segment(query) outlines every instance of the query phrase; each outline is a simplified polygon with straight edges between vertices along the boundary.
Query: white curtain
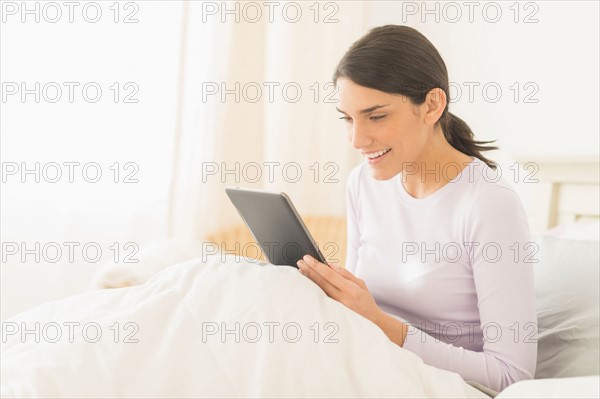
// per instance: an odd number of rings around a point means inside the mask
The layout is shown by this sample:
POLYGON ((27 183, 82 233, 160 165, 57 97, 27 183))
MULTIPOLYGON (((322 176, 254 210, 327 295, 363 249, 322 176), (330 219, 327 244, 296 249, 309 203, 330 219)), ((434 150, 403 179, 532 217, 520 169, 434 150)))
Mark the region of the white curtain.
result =
MULTIPOLYGON (((180 123, 177 129, 174 171, 171 189, 170 236, 201 239, 205 234, 242 222, 224 192, 224 186, 260 187, 284 191, 290 196, 301 214, 345 215, 345 186, 347 173, 362 160, 348 141, 344 126, 337 116, 334 88, 329 84, 337 63, 350 45, 365 32, 366 1, 337 3, 298 3, 302 17, 296 18, 295 9, 288 9, 287 21, 277 8, 271 23, 265 14, 258 22, 252 22, 242 14, 239 23, 234 22, 234 16, 217 14, 203 2, 186 3, 181 78, 180 123), (222 175, 223 170, 235 171, 236 162, 240 172, 222 175), (222 98, 223 89, 231 91, 222 98), (209 94, 218 89, 218 94, 209 94)), ((241 2, 227 3, 230 11, 243 6, 241 2)))

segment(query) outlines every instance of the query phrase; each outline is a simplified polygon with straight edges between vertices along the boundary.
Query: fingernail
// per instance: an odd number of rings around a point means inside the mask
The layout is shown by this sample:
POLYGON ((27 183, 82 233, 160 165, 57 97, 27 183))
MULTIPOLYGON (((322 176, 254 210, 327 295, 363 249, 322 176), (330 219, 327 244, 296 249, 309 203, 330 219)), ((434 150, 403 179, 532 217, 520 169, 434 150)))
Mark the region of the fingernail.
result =
POLYGON ((307 263, 312 262, 312 258, 308 255, 305 255, 303 258, 307 263))

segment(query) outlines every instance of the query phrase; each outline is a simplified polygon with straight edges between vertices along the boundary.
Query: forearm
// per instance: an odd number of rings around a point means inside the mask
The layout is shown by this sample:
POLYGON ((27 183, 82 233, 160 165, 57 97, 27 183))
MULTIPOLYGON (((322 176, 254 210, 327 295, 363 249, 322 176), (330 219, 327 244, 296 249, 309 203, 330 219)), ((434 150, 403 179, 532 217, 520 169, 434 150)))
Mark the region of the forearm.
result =
POLYGON ((462 376, 465 381, 475 381, 493 390, 499 392, 514 382, 533 378, 535 374, 537 346, 537 340, 530 340, 522 336, 521 340, 515 342, 514 323, 524 324, 520 321, 510 324, 502 325, 496 324, 499 330, 494 329, 494 333, 490 333, 489 337, 484 337, 484 351, 467 350, 462 346, 445 342, 440 339, 443 335, 439 336, 430 335, 419 329, 411 327, 404 344, 403 348, 419 356, 427 365, 455 372, 462 376))
POLYGON ((386 313, 385 313, 381 308, 373 321, 375 324, 381 328, 391 341, 402 347, 405 341, 406 336, 408 331, 408 326, 395 318, 386 313))

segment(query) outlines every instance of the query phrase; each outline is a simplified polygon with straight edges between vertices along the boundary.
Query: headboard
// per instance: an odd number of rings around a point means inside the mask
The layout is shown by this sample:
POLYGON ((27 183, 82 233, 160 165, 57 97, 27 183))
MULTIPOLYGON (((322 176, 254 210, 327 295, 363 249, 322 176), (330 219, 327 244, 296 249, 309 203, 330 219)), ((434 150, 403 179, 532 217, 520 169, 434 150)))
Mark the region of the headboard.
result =
POLYGON ((521 190, 530 196, 530 200, 525 207, 529 217, 530 228, 533 235, 540 234, 549 229, 563 223, 582 220, 600 220, 600 160, 596 157, 518 157, 516 159, 522 172, 530 178, 521 180, 521 190))

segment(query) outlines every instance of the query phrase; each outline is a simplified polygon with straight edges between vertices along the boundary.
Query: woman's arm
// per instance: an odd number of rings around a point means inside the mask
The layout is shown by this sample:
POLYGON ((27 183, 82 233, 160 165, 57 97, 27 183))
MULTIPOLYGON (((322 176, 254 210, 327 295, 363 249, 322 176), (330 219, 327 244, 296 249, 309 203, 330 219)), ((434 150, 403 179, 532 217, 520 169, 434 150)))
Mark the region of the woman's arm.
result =
POLYGON ((517 381, 534 378, 537 358, 537 320, 535 302, 534 270, 536 246, 531 240, 527 219, 518 196, 510 189, 497 185, 493 185, 475 200, 468 216, 465 237, 465 247, 471 248, 470 257, 480 319, 479 327, 483 334, 483 352, 477 352, 437 340, 432 336, 410 325, 403 347, 419 355, 426 364, 456 372, 466 380, 473 380, 498 392, 517 381))
POLYGON ((402 347, 404 344, 407 334, 409 326, 406 324, 396 319, 379 308, 379 311, 374 318, 373 322, 386 334, 391 341, 402 347))
MULTIPOLYGON (((359 313, 379 326, 393 342, 420 356, 426 364, 458 373, 466 380, 473 380, 499 392, 514 382, 534 377, 537 358, 537 320, 536 315, 533 267, 535 263, 535 244, 531 242, 528 223, 518 196, 509 188, 494 184, 476 198, 467 217, 463 245, 470 250, 470 260, 477 299, 480 323, 478 327, 483 333, 483 351, 468 350, 463 347, 444 342, 410 325, 411 320, 405 320, 385 313, 375 305, 359 306, 355 300, 340 301, 352 309, 362 309, 359 313), (502 252, 498 258, 494 253, 498 247, 502 252)), ((360 235, 357 217, 360 210, 356 208, 358 188, 355 180, 349 178, 348 191, 348 270, 355 271, 360 235)), ((328 274, 332 269, 324 265, 322 271, 325 276, 362 281, 346 270, 328 274)), ((365 284, 361 297, 371 303, 370 295, 365 284)), ((344 296, 336 289, 333 298, 344 296)), ((474 331, 468 330, 461 332, 470 337, 474 331)), ((353 291, 363 286, 354 284, 353 291)))
POLYGON ((346 261, 345 268, 355 275, 356 271, 356 267, 358 259, 358 254, 360 235, 358 220, 357 200, 359 197, 359 192, 360 188, 359 181, 362 171, 363 163, 353 169, 348 176, 346 184, 346 223, 347 227, 346 248, 346 261))

